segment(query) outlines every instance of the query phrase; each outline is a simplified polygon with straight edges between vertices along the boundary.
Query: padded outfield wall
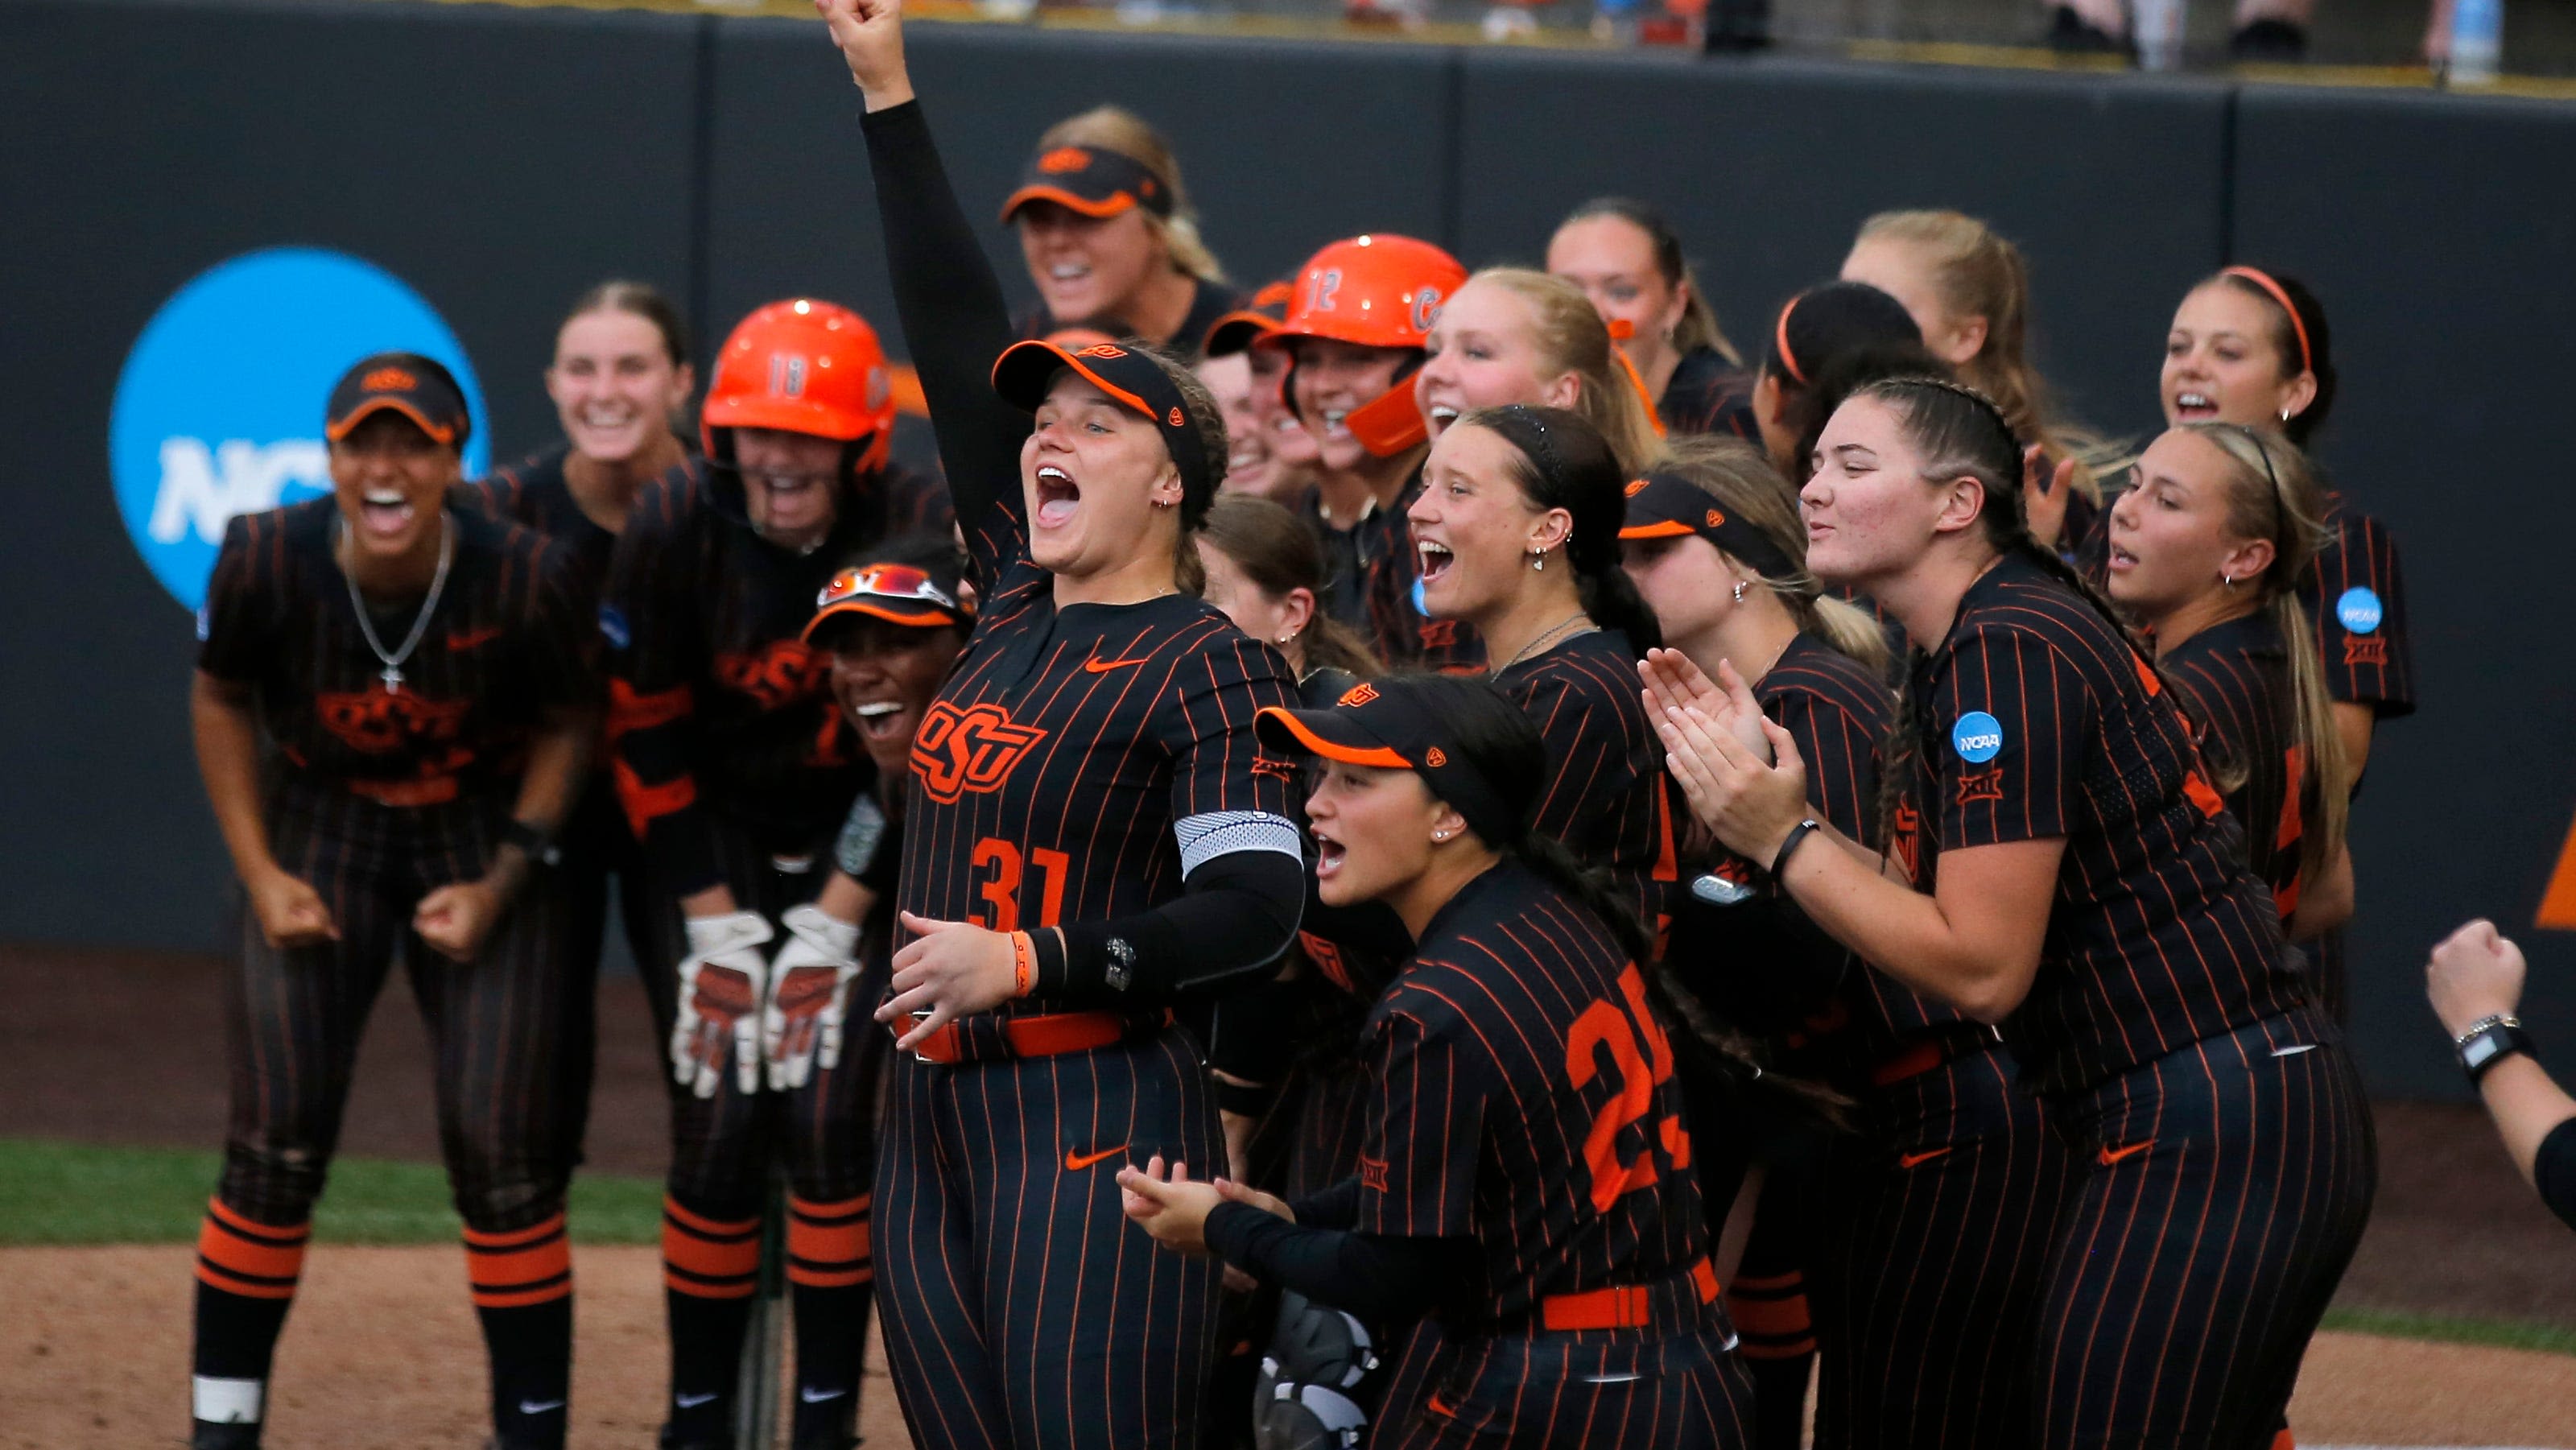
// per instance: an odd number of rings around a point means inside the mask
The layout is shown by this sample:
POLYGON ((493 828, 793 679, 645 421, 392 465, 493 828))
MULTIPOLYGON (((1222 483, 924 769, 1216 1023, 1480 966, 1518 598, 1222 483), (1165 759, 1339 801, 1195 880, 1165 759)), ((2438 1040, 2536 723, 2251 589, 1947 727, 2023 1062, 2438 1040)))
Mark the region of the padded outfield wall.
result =
MULTIPOLYGON (((2381 732, 2355 832, 2365 908, 2354 935, 2357 1045, 2380 1090, 2425 1097, 2457 1092, 2420 997, 2424 947, 2472 913, 2527 929, 2576 812, 2576 650, 2561 622, 2576 615, 2576 508, 2561 437, 2576 376, 2576 107, 2548 102, 2114 76, 919 25, 910 40, 920 85, 969 208, 996 206, 1044 123, 1102 99, 1134 107, 1176 137, 1212 243, 1243 279, 1280 275, 1320 241, 1366 228, 1429 236, 1473 263, 1535 260, 1554 217, 1604 191, 1652 197, 1675 217, 1728 329, 1752 342, 1783 295, 1830 272, 1860 218, 1883 207, 1951 204, 1993 219, 2032 258, 2041 358, 2075 414, 2114 434, 2149 430, 2162 329, 2182 288, 2227 259, 2257 260, 2305 275, 2331 306, 2346 388, 2322 452, 2342 488, 2402 539, 2423 710, 2381 732)), ((811 23, 460 5, 0 0, 0 440, 15 477, 0 493, 0 594, 2 938, 203 949, 215 941, 227 874, 188 752, 184 702, 194 638, 179 576, 229 504, 308 490, 317 430, 205 419, 204 396, 252 399, 276 379, 224 352, 224 308, 295 308, 307 283, 181 290, 227 262, 278 247, 338 253, 371 288, 313 308, 362 331, 390 288, 439 323, 477 376, 492 457, 517 457, 553 434, 539 380, 559 307, 602 275, 643 276, 686 300, 704 339, 762 300, 809 291, 891 319, 852 88, 811 23)), ((2537 931, 2530 1015, 2564 1067, 2576 1032, 2576 938, 2537 931)), ((986 243, 1022 295, 1013 239, 996 224, 986 243)))

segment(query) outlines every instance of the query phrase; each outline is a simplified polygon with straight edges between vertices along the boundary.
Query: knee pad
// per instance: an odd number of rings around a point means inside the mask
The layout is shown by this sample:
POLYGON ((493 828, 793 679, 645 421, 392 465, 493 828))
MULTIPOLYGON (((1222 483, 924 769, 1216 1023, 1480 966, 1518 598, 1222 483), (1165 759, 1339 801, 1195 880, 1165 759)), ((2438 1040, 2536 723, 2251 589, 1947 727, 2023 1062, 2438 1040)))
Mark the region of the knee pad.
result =
POLYGON ((1348 1313, 1316 1304, 1295 1292, 1283 1292, 1271 1346, 1260 1365, 1254 1407, 1255 1450, 1349 1450, 1359 1444, 1368 1422, 1366 1413, 1351 1394, 1380 1363, 1367 1327, 1348 1313))

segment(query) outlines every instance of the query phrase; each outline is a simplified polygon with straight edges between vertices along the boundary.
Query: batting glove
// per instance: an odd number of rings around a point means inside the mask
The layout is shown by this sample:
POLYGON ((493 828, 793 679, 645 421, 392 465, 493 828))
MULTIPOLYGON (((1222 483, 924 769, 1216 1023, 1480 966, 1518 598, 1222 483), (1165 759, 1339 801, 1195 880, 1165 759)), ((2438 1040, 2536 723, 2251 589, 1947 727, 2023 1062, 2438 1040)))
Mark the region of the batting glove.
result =
POLYGON ((772 939, 772 929, 757 912, 742 911, 685 922, 691 950, 678 966, 678 1012, 670 1047, 676 1081, 702 1098, 714 1096, 730 1050, 741 1092, 756 1093, 761 1085, 759 1022, 769 966, 757 948, 772 939))
POLYGON ((811 1077, 818 1055, 825 1071, 839 1067, 848 998, 859 969, 855 954, 859 927, 832 917, 814 905, 792 908, 781 920, 789 935, 770 965, 770 989, 763 1014, 762 1040, 771 1088, 783 1091, 804 1086, 811 1077))

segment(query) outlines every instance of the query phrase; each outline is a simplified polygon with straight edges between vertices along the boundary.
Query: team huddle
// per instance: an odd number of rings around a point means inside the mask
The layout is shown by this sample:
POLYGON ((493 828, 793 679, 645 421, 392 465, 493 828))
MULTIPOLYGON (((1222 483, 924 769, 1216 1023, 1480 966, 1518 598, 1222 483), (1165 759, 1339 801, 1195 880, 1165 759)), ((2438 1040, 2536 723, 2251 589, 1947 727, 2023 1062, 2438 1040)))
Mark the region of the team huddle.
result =
POLYGON ((649 287, 609 282, 573 304, 546 379, 566 441, 478 483, 460 477, 469 406, 441 364, 408 352, 361 359, 324 402, 334 493, 231 522, 209 590, 191 706, 202 775, 241 883, 231 954, 232 1125, 195 1272, 194 1445, 253 1448, 368 1009, 398 960, 431 1030, 439 1121, 503 1450, 566 1443, 574 1286, 564 1201, 587 1128, 598 967, 614 899, 672 1072, 663 1238, 670 1450, 736 1447, 773 1195, 782 1195, 796 1450, 854 1446, 872 1311, 912 1440, 922 1446, 1798 1446, 1849 1447, 2283 1447, 2299 1362, 2360 1237, 2375 1180, 2371 1123, 2341 1036, 2338 931, 2355 907, 2345 828, 2376 723, 2413 705, 2395 545, 2307 460, 2336 392, 2325 311, 2291 276, 2230 265, 2179 299, 2158 378, 2167 431, 2120 447, 2067 424, 2024 357, 2028 284, 2013 245, 1957 212, 1885 212, 1739 356, 1651 207, 1605 198, 1567 217, 1539 269, 1469 269, 1433 244, 1382 232, 1328 241, 1297 274, 1246 295, 1224 281, 1161 136, 1107 107, 1055 126, 1006 203, 1042 304, 1014 318, 910 87, 897 0, 817 0, 856 85, 908 373, 856 312, 807 297, 756 310, 717 349, 692 447, 672 427, 698 391, 680 315, 649 287), (928 416, 939 477, 892 461, 903 411, 928 416))

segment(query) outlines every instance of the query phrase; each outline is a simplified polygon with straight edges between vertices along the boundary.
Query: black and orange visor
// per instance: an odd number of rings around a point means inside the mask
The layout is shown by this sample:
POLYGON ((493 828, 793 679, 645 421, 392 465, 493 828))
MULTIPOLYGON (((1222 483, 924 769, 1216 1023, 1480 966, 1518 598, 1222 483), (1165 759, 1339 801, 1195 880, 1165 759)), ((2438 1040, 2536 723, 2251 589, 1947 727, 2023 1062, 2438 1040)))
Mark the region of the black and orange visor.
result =
POLYGON ((1628 484, 1625 520, 1619 536, 1623 540, 1643 540, 1697 535, 1767 578, 1787 578, 1799 572, 1799 566, 1764 532, 1748 522, 1727 514, 1711 494, 1684 478, 1668 474, 1651 473, 1628 484))
POLYGON ((976 615, 920 567, 894 563, 880 563, 842 570, 833 577, 818 596, 818 611, 802 632, 802 641, 813 645, 833 622, 859 616, 913 628, 971 627, 976 615))
POLYGON ((1263 746, 1283 752, 1301 752, 1332 761, 1367 768, 1412 770, 1421 776, 1434 796, 1457 810, 1482 842, 1499 846, 1519 838, 1518 824, 1501 791, 1464 757, 1444 747, 1442 741, 1454 742, 1454 733, 1407 694, 1387 695, 1365 681, 1345 692, 1329 710, 1265 707, 1256 714, 1256 735, 1263 746))
POLYGON ((413 352, 384 352, 365 357, 347 370, 332 390, 325 409, 325 437, 334 444, 342 440, 366 418, 379 411, 393 410, 408 418, 435 442, 461 448, 471 432, 471 418, 462 391, 447 368, 435 360, 413 352))
POLYGON ((1222 314, 1210 327, 1203 340, 1202 354, 1210 359, 1249 351, 1260 339, 1278 331, 1284 325, 1289 304, 1294 294, 1291 281, 1282 280, 1265 285, 1244 307, 1222 314))
POLYGON ((1177 384, 1154 361, 1118 343, 1101 343, 1070 350, 1051 341, 1023 341, 1003 351, 995 365, 991 381, 997 393, 1013 406, 1035 413, 1059 374, 1069 368, 1120 405, 1150 420, 1160 432, 1189 494, 1195 498, 1212 494, 1214 476, 1204 443, 1177 384))
POLYGON ((1090 146, 1064 146, 1046 150, 1033 159, 1020 183, 1003 205, 1000 219, 1008 225, 1022 207, 1034 201, 1054 202, 1087 217, 1105 220, 1141 206, 1153 215, 1168 218, 1174 209, 1169 190, 1143 163, 1118 152, 1090 146))

